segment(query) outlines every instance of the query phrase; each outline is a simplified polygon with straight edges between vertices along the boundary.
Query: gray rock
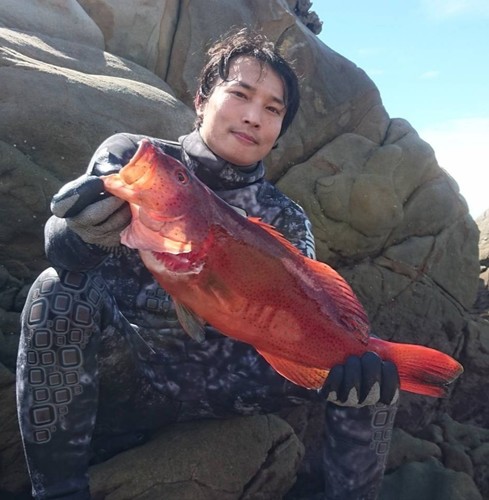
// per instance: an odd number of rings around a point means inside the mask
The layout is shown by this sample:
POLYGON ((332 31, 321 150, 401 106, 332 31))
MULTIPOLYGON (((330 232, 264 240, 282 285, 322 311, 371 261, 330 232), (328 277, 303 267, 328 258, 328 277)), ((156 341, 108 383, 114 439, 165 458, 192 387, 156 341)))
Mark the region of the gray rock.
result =
POLYGON ((104 463, 94 466, 90 470, 90 485, 93 497, 104 498, 110 495, 111 500, 147 499, 162 498, 170 500, 241 499, 253 500, 276 498, 281 498, 292 485, 303 454, 303 446, 289 425, 279 418, 272 416, 257 416, 218 421, 178 424, 162 431, 147 444, 120 454, 104 463))
POLYGON ((13 373, 2 364, 0 363, 0 462, 0 497, 2 491, 6 491, 16 494, 29 490, 29 483, 17 419, 17 415, 15 401, 15 377, 13 373))
POLYGON ((82 44, 103 49, 104 45, 103 35, 93 20, 89 17, 76 0, 55 0, 43 1, 21 0, 2 0, 0 7, 0 25, 26 33, 35 32, 44 33, 54 37, 72 41, 82 44))
POLYGON ((476 220, 480 233, 479 251, 480 255, 480 260, 483 265, 489 265, 489 208, 480 216, 476 220))
POLYGON ((165 80, 170 61, 172 42, 178 22, 179 0, 148 0, 143 3, 129 0, 77 0, 100 29, 104 37, 106 51, 134 62, 165 80))
POLYGON ((444 468, 436 459, 432 458, 425 462, 412 462, 403 466, 393 473, 385 477, 379 500, 475 500, 484 500, 471 477, 463 472, 456 472, 444 468))
POLYGON ((386 467, 386 471, 397 469, 406 463, 413 462, 422 462, 428 460, 431 456, 440 460, 442 452, 439 446, 432 442, 414 437, 401 429, 394 429, 392 439, 388 460, 386 467))

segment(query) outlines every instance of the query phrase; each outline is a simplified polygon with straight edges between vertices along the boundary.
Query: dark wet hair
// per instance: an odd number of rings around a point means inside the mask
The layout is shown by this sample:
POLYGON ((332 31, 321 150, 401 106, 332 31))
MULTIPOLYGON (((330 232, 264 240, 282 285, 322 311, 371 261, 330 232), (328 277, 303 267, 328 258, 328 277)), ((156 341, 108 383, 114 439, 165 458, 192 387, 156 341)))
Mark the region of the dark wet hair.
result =
MULTIPOLYGON (((246 56, 254 58, 263 66, 268 65, 279 75, 284 84, 285 101, 286 109, 279 137, 283 135, 293 120, 297 112, 300 101, 299 85, 297 75, 290 65, 280 54, 273 43, 268 40, 266 36, 261 33, 245 28, 238 31, 230 32, 212 46, 207 53, 208 59, 200 74, 199 85, 195 98, 196 106, 208 100, 219 79, 226 81, 229 75, 230 64, 234 58, 241 56, 246 56)), ((200 127, 202 120, 199 115, 195 122, 196 128, 200 127)))

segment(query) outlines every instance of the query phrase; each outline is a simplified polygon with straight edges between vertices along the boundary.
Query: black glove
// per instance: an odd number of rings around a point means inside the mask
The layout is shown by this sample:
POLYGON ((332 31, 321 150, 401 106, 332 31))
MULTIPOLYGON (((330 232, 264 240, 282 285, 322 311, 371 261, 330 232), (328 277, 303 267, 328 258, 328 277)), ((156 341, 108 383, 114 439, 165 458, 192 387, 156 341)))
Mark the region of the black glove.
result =
POLYGON ((396 365, 389 361, 384 361, 376 354, 372 352, 367 352, 360 357, 354 356, 349 357, 345 364, 333 366, 323 386, 318 392, 327 400, 339 406, 360 407, 382 403, 388 405, 394 404, 399 399, 399 377, 396 365))
POLYGON ((104 192, 103 182, 98 176, 82 175, 82 176, 64 185, 53 198, 51 204, 52 213, 60 218, 65 218, 67 226, 73 231, 79 235, 81 239, 87 243, 94 244, 104 247, 115 247, 120 245, 120 233, 129 223, 131 219, 130 209, 127 203, 120 199, 104 192))

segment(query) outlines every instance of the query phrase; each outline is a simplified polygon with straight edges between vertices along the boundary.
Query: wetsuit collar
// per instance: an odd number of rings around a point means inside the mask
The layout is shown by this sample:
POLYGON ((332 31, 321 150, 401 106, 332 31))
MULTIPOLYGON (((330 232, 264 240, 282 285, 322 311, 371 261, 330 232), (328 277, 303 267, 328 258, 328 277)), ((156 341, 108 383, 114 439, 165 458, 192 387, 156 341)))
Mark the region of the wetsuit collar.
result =
POLYGON ((191 133, 179 138, 183 150, 186 155, 189 162, 189 166, 195 173, 200 180, 213 189, 231 189, 245 186, 255 182, 263 178, 265 173, 263 162, 261 161, 254 166, 247 168, 242 168, 228 162, 214 154, 207 146, 202 139, 197 129, 191 133))

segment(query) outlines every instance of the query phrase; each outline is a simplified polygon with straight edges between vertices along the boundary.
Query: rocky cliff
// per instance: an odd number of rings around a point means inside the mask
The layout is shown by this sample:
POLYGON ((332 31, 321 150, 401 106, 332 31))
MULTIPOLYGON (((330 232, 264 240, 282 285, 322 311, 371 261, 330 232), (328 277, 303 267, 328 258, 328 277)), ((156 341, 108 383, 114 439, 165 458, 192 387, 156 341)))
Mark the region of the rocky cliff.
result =
MULTIPOLYGON (((405 119, 390 118, 376 87, 364 71, 317 39, 320 24, 306 2, 290 0, 191 0, 3 0, 0 7, 0 285, 0 492, 21 496, 29 488, 15 417, 15 360, 19 331, 19 316, 29 284, 47 264, 43 252, 43 225, 49 214, 49 199, 63 183, 82 173, 98 143, 115 132, 126 131, 174 139, 193 126, 192 98, 206 46, 231 26, 248 25, 260 28, 282 48, 301 76, 302 104, 296 121, 267 160, 270 179, 305 208, 313 222, 319 258, 334 266, 350 282, 367 309, 376 334, 386 339, 430 345, 454 356, 464 364, 465 372, 446 401, 403 394, 382 499, 476 499, 489 496, 489 402, 483 387, 489 366, 489 335, 487 281, 480 281, 479 231, 455 182, 437 163, 434 152, 405 119)), ((301 408, 287 415, 254 417, 218 423, 194 423, 165 429, 149 443, 91 468, 92 485, 99 498, 177 498, 311 498, 307 478, 315 463, 314 436, 322 426, 317 408, 301 408)), ((479 222, 487 269, 487 216, 479 222)))

